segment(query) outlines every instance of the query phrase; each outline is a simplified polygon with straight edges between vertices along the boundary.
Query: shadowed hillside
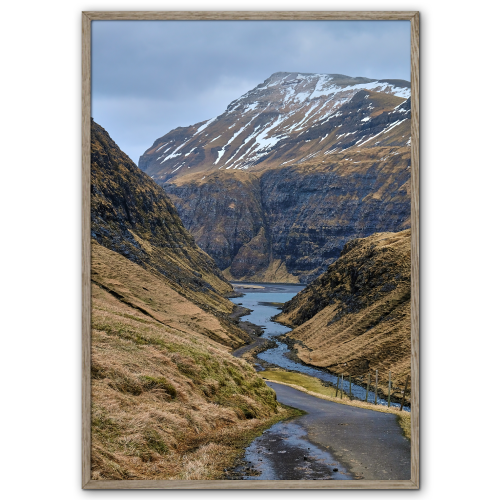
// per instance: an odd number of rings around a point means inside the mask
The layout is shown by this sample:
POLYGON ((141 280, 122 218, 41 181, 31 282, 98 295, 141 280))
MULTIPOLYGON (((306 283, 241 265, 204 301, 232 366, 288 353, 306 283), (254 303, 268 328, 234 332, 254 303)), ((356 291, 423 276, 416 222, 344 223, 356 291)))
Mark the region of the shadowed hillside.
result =
POLYGON ((118 253, 156 274, 162 275, 173 289, 208 310, 226 313, 232 311, 232 304, 220 296, 232 291, 232 287, 224 278, 212 259, 196 245, 192 236, 184 227, 175 208, 162 189, 137 167, 119 148, 104 129, 92 121, 91 172, 91 196, 92 238, 102 245, 118 253))

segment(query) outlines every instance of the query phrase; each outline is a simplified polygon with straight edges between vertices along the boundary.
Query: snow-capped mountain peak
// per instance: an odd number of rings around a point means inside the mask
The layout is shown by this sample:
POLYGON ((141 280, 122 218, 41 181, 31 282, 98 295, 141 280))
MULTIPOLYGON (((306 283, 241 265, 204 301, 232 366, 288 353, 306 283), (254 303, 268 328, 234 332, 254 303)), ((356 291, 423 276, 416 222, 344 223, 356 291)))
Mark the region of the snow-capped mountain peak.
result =
POLYGON ((278 72, 273 74, 261 84, 230 103, 224 113, 216 118, 187 127, 177 128, 156 141, 140 160, 138 165, 160 183, 176 176, 194 172, 221 169, 259 170, 302 161, 321 155, 354 147, 358 148, 384 144, 405 145, 409 142, 410 83, 402 80, 378 80, 334 74, 319 74, 278 72))

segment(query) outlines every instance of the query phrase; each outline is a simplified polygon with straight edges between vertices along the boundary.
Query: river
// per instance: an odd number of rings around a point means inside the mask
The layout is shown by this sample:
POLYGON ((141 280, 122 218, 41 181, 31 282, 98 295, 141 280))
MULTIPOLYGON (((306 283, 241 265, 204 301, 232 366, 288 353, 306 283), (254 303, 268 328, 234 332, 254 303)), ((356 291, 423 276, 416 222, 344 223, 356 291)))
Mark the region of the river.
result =
MULTIPOLYGON (((290 300, 305 287, 304 285, 286 284, 244 283, 232 283, 235 291, 243 293, 241 297, 231 298, 232 302, 253 311, 248 315, 244 319, 264 329, 262 337, 276 342, 278 346, 258 354, 257 358, 287 370, 299 372, 316 377, 324 381, 337 385, 337 377, 333 374, 327 372, 290 359, 287 355, 290 351, 286 344, 276 338, 292 330, 288 327, 273 321, 271 318, 278 314, 281 310, 275 304, 285 303, 290 300), (260 288, 246 288, 242 286, 254 286, 260 288)), ((366 388, 352 383, 351 393, 355 398, 364 400, 366 396, 366 388)), ((369 391, 368 398, 369 402, 375 403, 375 392, 369 391)), ((379 395, 376 403, 387 406, 387 401, 379 395)), ((348 380, 344 379, 344 391, 348 393, 349 387, 348 380)), ((391 406, 399 408, 400 403, 391 402, 391 406)), ((404 406, 404 411, 410 411, 410 407, 404 406)), ((339 388, 342 381, 340 377, 339 388)))

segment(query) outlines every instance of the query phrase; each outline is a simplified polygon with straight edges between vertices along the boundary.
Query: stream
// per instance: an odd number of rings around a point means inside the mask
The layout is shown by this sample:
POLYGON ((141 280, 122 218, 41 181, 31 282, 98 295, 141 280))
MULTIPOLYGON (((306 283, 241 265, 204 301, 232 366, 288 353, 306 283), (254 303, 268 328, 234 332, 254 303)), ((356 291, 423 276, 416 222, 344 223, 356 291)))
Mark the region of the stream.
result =
MULTIPOLYGON (((317 378, 326 382, 330 382, 336 386, 337 382, 337 376, 327 372, 293 360, 286 355, 291 351, 287 345, 276 338, 290 331, 289 327, 275 322, 271 319, 281 311, 276 304, 281 304, 290 300, 306 286, 304 285, 284 284, 246 283, 232 283, 236 292, 244 293, 243 296, 229 299, 234 303, 253 311, 248 315, 244 316, 244 319, 263 328, 262 338, 269 339, 277 343, 277 347, 268 349, 258 354, 256 358, 290 371, 300 372, 317 378), (257 288, 244 288, 253 286, 257 288)), ((355 399, 365 400, 366 395, 366 387, 352 383, 351 392, 355 399)), ((368 392, 368 402, 375 403, 375 393, 372 391, 368 392)), ((377 404, 387 406, 387 401, 378 394, 377 404)), ((343 388, 345 392, 349 392, 349 382, 344 377, 343 388)), ((391 402, 391 407, 400 407, 400 403, 391 402)), ((404 406, 403 411, 410 411, 410 407, 404 406)), ((339 376, 339 389, 343 380, 339 376)))

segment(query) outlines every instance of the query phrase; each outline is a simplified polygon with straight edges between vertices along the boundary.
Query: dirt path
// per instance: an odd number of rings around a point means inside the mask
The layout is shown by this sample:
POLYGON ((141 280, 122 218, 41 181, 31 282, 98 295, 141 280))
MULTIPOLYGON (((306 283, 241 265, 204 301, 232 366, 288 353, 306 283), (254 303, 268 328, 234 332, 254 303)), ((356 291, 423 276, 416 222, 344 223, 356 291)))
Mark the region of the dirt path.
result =
POLYGON ((278 401, 290 406, 306 411, 307 415, 294 419, 292 423, 301 425, 307 432, 307 439, 329 451, 355 479, 400 480, 410 479, 410 441, 404 437, 395 415, 344 405, 316 398, 287 386, 270 382, 266 383, 276 391, 278 401))

